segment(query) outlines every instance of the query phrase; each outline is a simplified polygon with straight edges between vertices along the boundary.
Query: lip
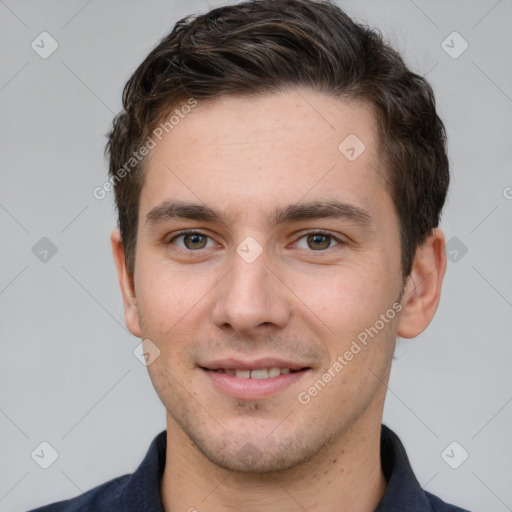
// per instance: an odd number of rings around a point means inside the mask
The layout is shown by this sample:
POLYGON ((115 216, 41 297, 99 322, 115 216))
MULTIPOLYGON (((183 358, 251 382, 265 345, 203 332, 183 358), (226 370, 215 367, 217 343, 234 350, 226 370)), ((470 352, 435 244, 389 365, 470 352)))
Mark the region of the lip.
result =
POLYGON ((251 360, 236 358, 232 358, 218 359, 204 363, 200 365, 203 369, 209 370, 226 369, 234 369, 245 370, 262 369, 274 367, 285 368, 296 371, 311 367, 306 364, 302 364, 277 358, 267 358, 269 357, 251 360))
POLYGON ((223 394, 236 399, 247 400, 257 400, 272 396, 282 391, 296 383, 306 375, 312 368, 306 367, 275 359, 266 359, 255 362, 249 363, 236 360, 227 360, 217 361, 210 367, 199 367, 200 371, 210 380, 216 390, 223 394), (295 371, 290 373, 264 379, 242 378, 215 371, 214 370, 218 368, 231 369, 243 369, 247 370, 274 367, 289 368, 295 371))

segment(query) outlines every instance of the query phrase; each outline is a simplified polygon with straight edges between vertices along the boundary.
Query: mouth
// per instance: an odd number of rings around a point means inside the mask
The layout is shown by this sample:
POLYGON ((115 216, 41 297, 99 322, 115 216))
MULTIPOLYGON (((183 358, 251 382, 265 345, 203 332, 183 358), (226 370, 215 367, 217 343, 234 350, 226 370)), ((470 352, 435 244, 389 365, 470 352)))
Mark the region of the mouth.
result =
POLYGON ((287 367, 275 367, 256 369, 245 369, 223 368, 212 370, 207 369, 209 368, 203 368, 203 369, 227 375, 234 376, 240 379, 258 379, 260 380, 277 377, 281 375, 285 375, 298 372, 309 369, 310 368, 302 368, 298 370, 293 370, 287 367))
POLYGON ((199 367, 204 374, 214 386, 216 390, 225 395, 238 399, 253 400, 265 398, 280 392, 296 383, 312 370, 312 367, 284 361, 270 360, 261 360, 257 362, 225 360, 206 364, 199 367))

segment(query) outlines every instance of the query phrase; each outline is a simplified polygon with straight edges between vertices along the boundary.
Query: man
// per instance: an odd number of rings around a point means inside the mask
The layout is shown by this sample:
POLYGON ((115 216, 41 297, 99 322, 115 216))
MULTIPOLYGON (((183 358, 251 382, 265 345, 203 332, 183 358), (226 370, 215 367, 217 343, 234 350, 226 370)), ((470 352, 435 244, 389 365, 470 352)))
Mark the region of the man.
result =
POLYGON ((333 3, 308 0, 257 0, 211 10, 208 14, 182 19, 140 65, 125 87, 122 113, 115 119, 107 147, 120 224, 111 237, 123 297, 126 324, 134 335, 143 339, 149 375, 167 413, 167 429, 156 437, 138 471, 105 483, 73 499, 44 507, 40 511, 294 511, 461 511, 420 488, 399 438, 381 423, 386 390, 397 336, 412 339, 427 328, 438 306, 446 263, 444 234, 437 228, 449 181, 444 127, 437 115, 432 90, 425 80, 408 70, 399 55, 374 32, 355 23, 333 3))

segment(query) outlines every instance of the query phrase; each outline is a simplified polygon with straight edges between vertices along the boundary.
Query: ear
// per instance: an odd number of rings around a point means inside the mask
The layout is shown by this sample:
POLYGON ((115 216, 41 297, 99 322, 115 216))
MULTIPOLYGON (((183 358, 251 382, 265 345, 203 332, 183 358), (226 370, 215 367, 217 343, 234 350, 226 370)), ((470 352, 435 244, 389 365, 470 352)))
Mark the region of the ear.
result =
POLYGON ((133 278, 128 271, 126 264, 125 253, 119 229, 115 229, 111 235, 111 241, 114 259, 117 270, 119 282, 123 298, 125 321, 126 325, 131 333, 137 337, 142 338, 136 301, 133 278))
POLYGON ((407 279, 402 304, 403 308, 398 324, 398 336, 405 338, 412 338, 417 336, 427 328, 436 312, 440 299, 442 283, 447 266, 444 233, 436 227, 422 245, 417 248, 411 273, 407 279))

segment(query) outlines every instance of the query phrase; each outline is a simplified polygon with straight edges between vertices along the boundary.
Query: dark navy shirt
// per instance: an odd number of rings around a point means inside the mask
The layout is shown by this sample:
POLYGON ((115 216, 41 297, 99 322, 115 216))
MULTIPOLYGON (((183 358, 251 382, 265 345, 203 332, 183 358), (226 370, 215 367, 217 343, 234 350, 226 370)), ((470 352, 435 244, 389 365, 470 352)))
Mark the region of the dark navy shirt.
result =
MULTIPOLYGON (((164 512, 160 492, 160 482, 164 471, 166 455, 166 430, 155 436, 144 459, 134 473, 118 477, 94 488, 77 497, 38 508, 30 512, 164 512)), ((381 460, 383 472, 387 482, 385 493, 375 512, 468 512, 467 510, 448 504, 430 493, 422 490, 413 472, 404 448, 397 435, 386 426, 382 424, 381 435, 381 460)))

